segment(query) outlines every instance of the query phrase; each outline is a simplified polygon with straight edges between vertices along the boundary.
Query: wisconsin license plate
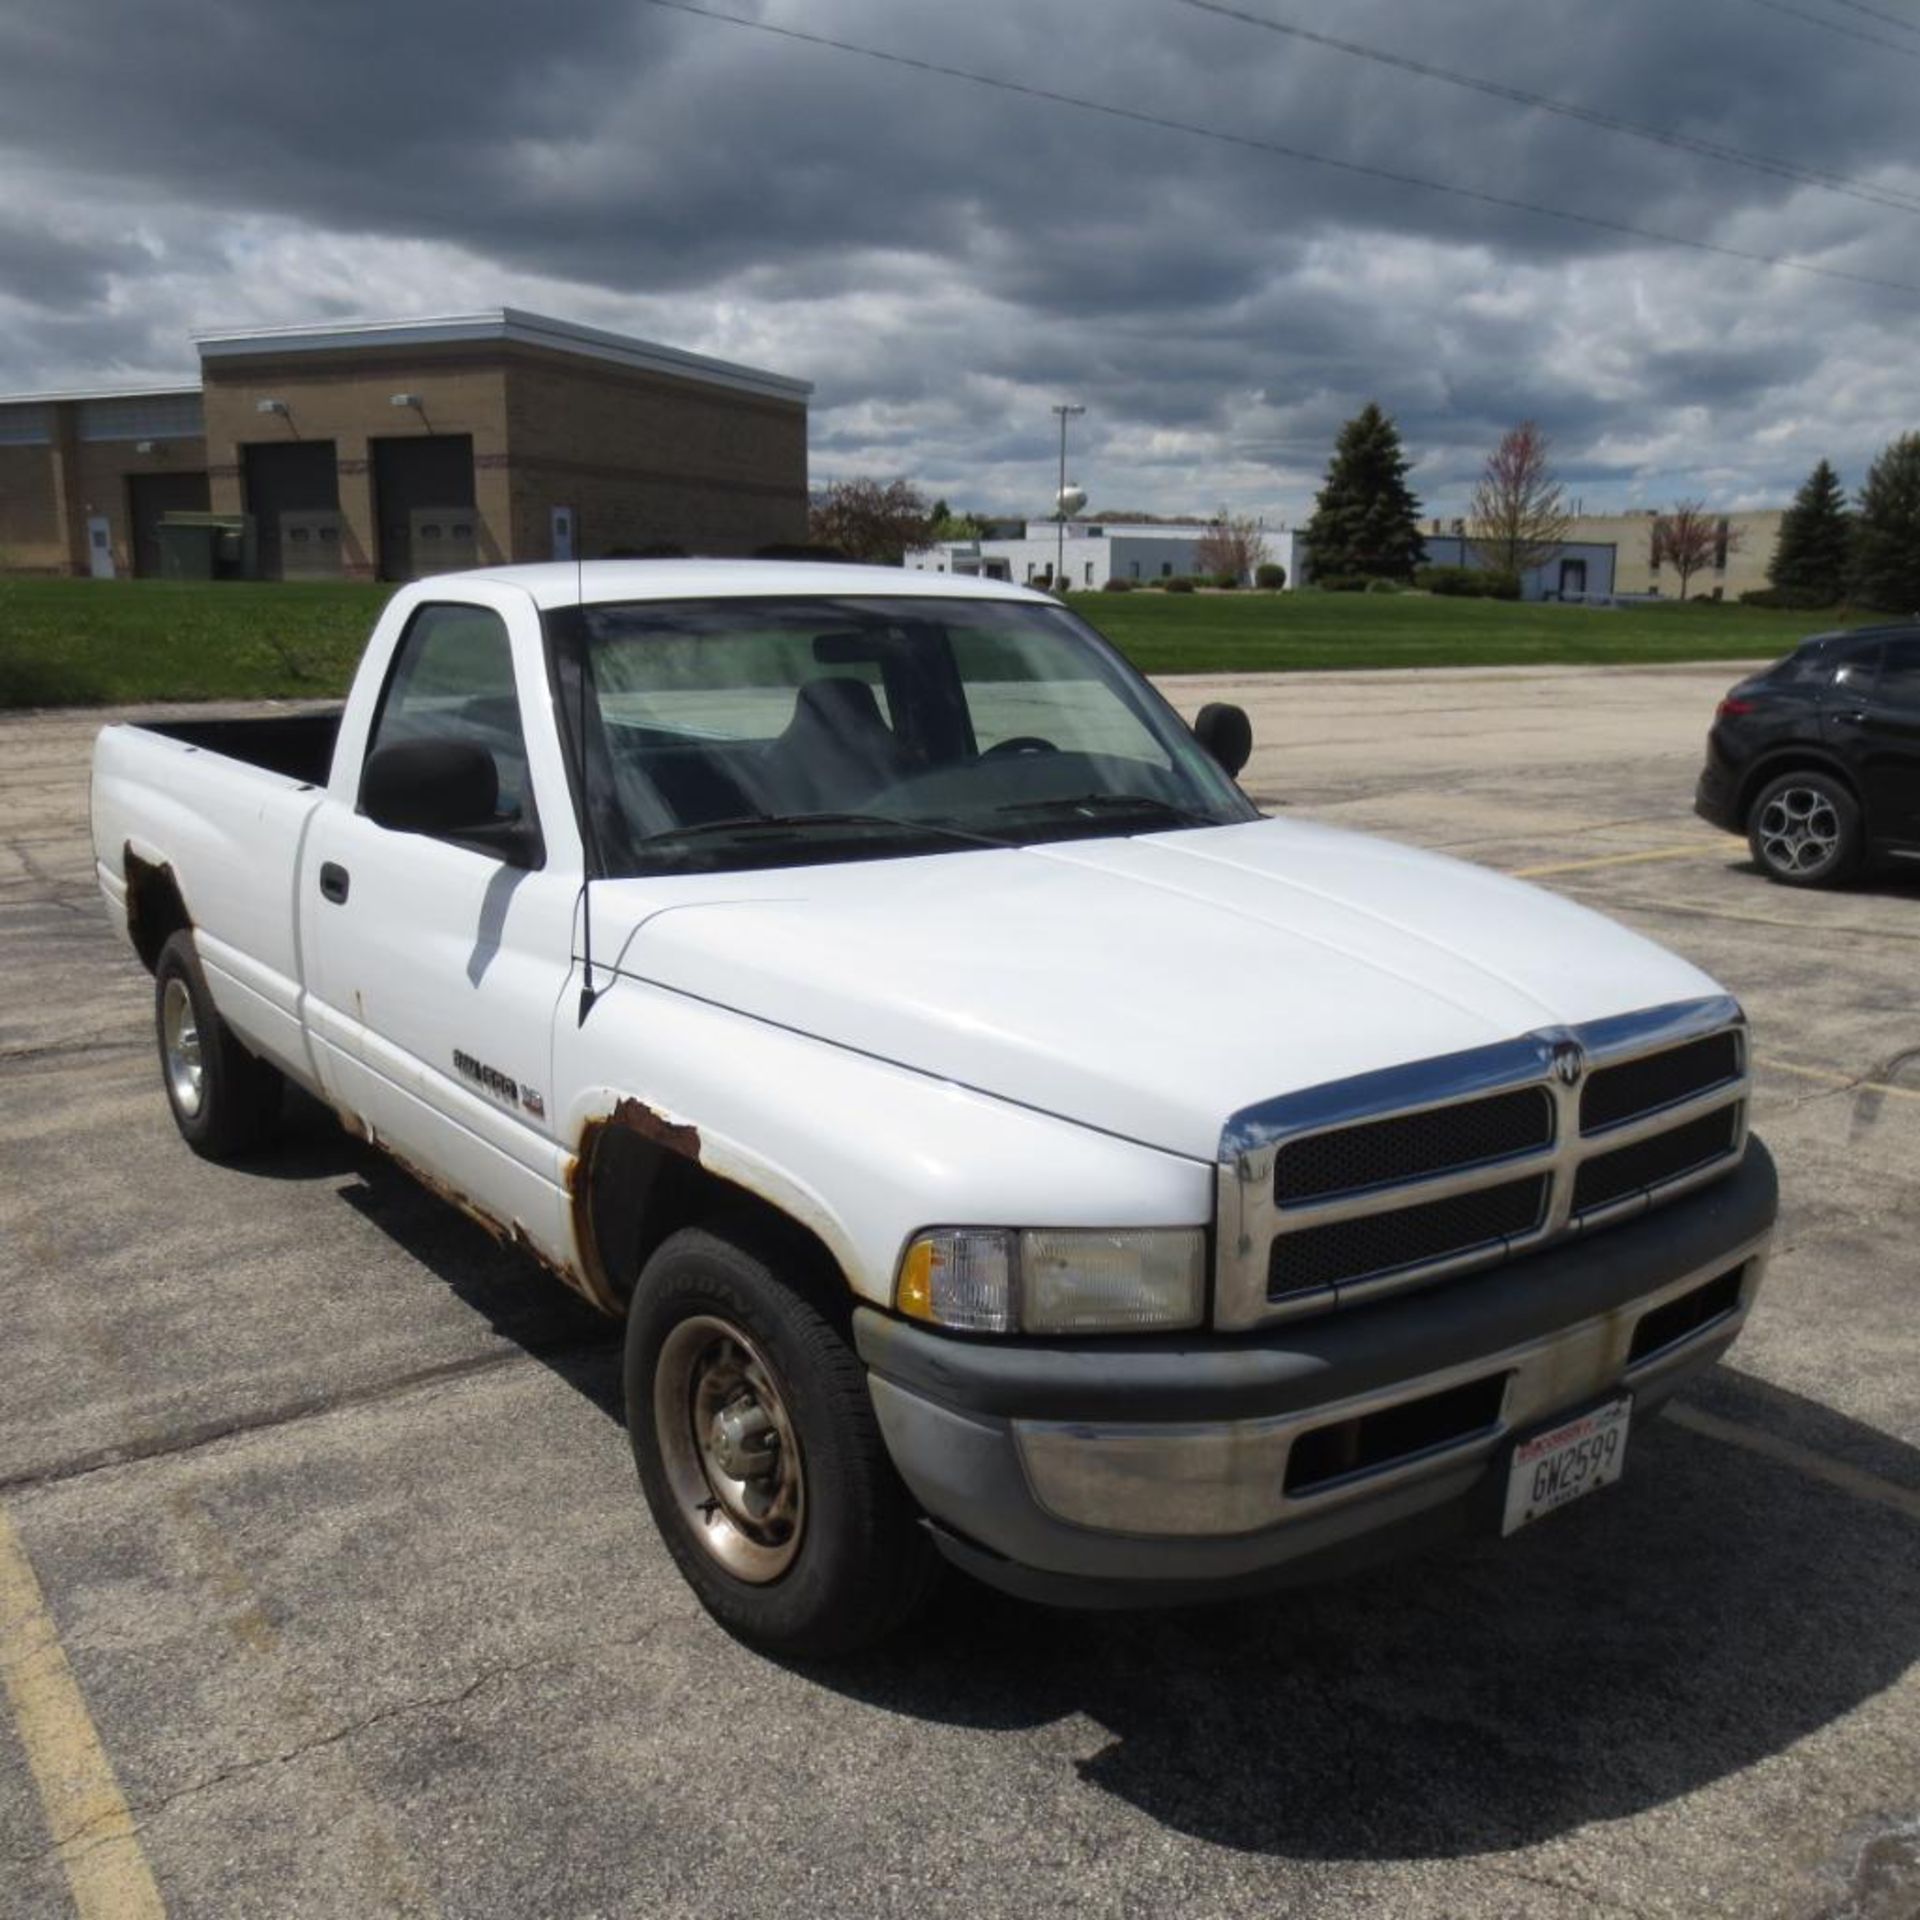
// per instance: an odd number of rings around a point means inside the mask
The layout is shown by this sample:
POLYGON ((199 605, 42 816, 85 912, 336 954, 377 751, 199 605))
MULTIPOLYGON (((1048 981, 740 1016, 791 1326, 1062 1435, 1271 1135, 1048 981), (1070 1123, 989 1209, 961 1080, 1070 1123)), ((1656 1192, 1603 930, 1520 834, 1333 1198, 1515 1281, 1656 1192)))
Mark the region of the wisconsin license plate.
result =
POLYGON ((1631 1408, 1631 1398, 1623 1397, 1518 1443, 1511 1459, 1502 1532, 1507 1535, 1550 1512, 1619 1479, 1623 1470, 1631 1408))

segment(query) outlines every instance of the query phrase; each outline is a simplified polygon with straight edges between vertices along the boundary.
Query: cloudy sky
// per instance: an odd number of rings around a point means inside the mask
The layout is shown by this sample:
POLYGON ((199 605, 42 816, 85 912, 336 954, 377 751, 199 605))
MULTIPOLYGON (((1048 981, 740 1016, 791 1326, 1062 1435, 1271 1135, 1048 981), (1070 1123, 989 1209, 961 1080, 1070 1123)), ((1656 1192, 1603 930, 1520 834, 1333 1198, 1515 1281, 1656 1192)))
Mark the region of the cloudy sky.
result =
POLYGON ((1070 465, 1098 507, 1304 516, 1338 422, 1373 396, 1399 418, 1428 507, 1457 510, 1497 432, 1530 415, 1553 435, 1562 475, 1591 511, 1702 494, 1720 507, 1778 503, 1823 453, 1856 485, 1877 446, 1920 423, 1920 0, 1456 0, 1231 0, 1241 11, 1670 133, 1680 146, 1641 139, 1168 0, 712 0, 756 29, 631 0, 300 0, 10 0, 0 16, 0 390, 191 373, 196 328, 525 306, 813 379, 813 475, 908 474, 931 493, 999 512, 1045 511, 1054 481, 1056 399, 1082 402, 1070 465), (1825 270, 1839 279, 1693 250, 1273 153, 1257 142, 1825 270), (1217 140, 778 36, 772 25, 1226 134, 1217 140))

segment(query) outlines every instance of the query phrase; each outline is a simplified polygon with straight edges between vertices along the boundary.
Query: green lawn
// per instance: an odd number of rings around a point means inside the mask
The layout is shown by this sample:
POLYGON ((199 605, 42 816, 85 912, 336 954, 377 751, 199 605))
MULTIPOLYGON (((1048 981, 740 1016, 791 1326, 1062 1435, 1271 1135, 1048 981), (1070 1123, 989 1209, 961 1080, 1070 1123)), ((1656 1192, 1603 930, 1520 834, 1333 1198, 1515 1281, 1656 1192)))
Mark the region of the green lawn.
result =
POLYGON ((1356 668, 1635 663, 1779 657, 1804 636, 1843 623, 1832 613, 1789 613, 1707 602, 1613 609, 1452 599, 1416 594, 1230 593, 1171 596, 1156 592, 1072 595, 1071 604, 1149 673, 1195 673, 1356 668))
MULTIPOLYGON (((1803 635, 1836 623, 1831 615, 1782 613, 1704 603, 1614 611, 1442 599, 1419 595, 1137 593, 1076 595, 1072 603, 1145 670, 1160 673, 1375 667, 1676 661, 1778 656, 1803 635)), ((0 708, 161 700, 334 695, 344 690, 363 640, 392 587, 384 584, 308 584, 49 581, 0 582, 0 708)))
POLYGON ((343 691, 370 627, 392 589, 391 583, 312 583, 35 580, 0 582, 0 708, 161 700, 333 695, 343 691))

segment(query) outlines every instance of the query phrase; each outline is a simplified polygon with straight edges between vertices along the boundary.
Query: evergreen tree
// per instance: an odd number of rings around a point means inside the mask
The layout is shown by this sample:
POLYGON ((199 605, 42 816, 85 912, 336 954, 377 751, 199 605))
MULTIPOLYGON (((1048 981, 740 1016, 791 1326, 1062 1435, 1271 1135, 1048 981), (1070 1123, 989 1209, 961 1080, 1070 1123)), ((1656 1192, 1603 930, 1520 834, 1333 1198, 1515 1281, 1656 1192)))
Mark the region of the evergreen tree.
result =
POLYGON ((1819 595, 1822 605, 1839 601, 1844 591, 1852 530, 1843 489, 1833 465, 1822 458, 1805 481, 1782 520, 1778 541, 1768 571, 1769 584, 1776 588, 1799 590, 1819 595))
POLYGON ((1407 580, 1424 560, 1425 546, 1419 527, 1420 504, 1405 481, 1408 465, 1395 424, 1373 401, 1342 428, 1313 515, 1304 532, 1316 578, 1346 575, 1378 576, 1407 580))
POLYGON ((1874 462, 1859 498, 1859 514, 1853 545, 1851 584, 1853 595, 1868 606, 1903 615, 1920 614, 1920 433, 1908 433, 1890 443, 1874 462))

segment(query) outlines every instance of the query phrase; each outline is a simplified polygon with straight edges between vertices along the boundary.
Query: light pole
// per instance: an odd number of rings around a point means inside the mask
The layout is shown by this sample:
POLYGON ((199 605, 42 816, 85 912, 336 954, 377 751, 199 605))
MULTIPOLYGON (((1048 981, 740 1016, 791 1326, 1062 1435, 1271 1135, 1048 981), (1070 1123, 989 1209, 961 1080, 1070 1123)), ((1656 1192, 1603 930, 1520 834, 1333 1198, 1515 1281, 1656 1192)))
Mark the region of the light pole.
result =
POLYGON ((1064 591, 1064 544, 1067 424, 1070 417, 1082 415, 1087 411, 1083 405, 1060 403, 1050 409, 1060 418, 1059 480, 1056 498, 1057 545, 1054 587, 1056 592, 1064 591))

